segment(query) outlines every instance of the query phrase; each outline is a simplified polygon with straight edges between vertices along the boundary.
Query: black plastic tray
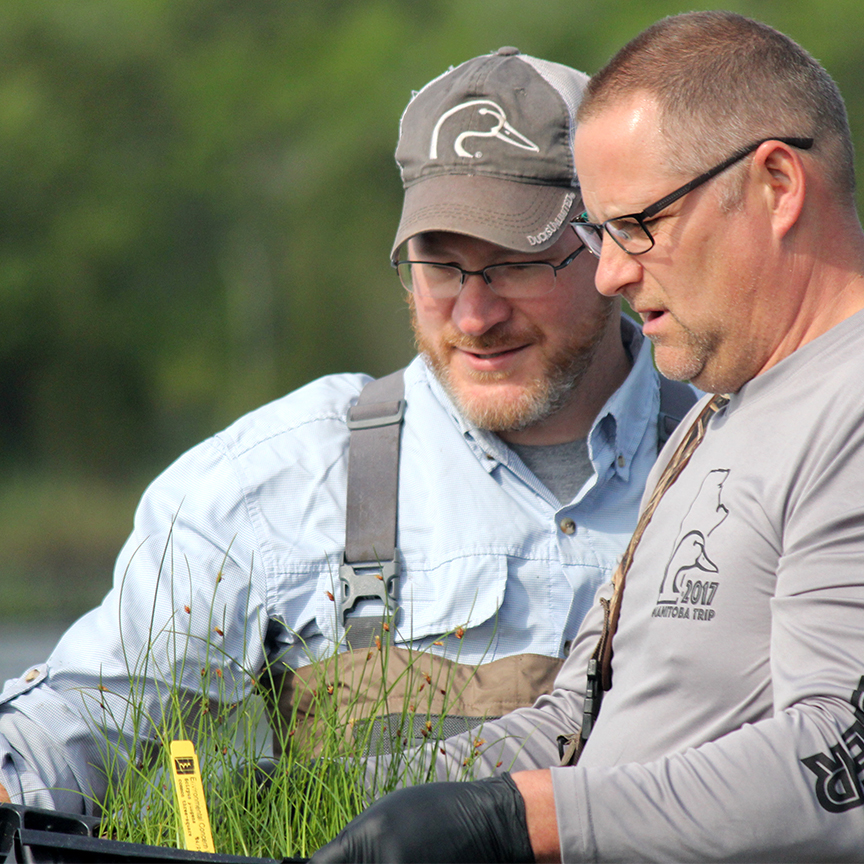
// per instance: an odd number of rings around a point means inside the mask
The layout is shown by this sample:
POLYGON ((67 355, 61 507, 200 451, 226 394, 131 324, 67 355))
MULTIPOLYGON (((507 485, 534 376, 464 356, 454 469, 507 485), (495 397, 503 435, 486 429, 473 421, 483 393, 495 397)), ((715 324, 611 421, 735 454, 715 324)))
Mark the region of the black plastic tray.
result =
POLYGON ((264 858, 191 851, 102 839, 97 836, 100 819, 2 803, 0 807, 0 864, 65 864, 115 862, 119 864, 144 864, 148 862, 209 862, 213 864, 302 864, 308 859, 298 858, 264 858))

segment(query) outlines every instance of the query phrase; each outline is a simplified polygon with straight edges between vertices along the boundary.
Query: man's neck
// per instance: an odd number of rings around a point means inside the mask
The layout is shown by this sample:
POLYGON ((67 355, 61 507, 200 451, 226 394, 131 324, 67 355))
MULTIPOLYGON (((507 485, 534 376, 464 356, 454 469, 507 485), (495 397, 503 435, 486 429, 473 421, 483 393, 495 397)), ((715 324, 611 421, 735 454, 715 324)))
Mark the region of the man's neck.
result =
MULTIPOLYGON (((796 257, 786 269, 787 277, 782 286, 784 293, 792 297, 781 339, 769 355, 757 374, 763 373, 811 341, 817 338, 864 308, 864 234, 856 224, 855 231, 849 231, 844 243, 827 235, 821 245, 822 253, 796 257), (801 286, 796 297, 791 287, 797 284, 801 286)), ((779 301, 771 307, 775 320, 782 311, 778 312, 779 301)))

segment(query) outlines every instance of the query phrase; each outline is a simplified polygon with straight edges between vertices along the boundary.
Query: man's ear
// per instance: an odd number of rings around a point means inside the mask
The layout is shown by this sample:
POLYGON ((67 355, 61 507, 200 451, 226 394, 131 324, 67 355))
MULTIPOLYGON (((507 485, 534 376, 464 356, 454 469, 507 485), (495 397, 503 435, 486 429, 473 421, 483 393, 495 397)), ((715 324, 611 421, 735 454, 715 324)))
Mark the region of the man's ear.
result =
POLYGON ((792 146, 776 140, 771 140, 762 144, 755 153, 753 167, 761 173, 771 220, 778 239, 782 238, 799 219, 804 202, 806 187, 806 174, 800 152, 792 146))

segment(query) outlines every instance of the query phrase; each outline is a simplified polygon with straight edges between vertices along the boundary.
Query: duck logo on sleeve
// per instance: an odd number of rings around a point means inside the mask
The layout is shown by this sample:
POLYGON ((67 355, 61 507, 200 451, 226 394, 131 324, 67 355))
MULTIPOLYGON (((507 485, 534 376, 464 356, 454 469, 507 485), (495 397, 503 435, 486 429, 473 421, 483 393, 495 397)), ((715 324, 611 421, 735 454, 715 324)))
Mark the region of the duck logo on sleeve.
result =
POLYGON ((711 621, 714 617, 714 610, 710 608, 719 586, 718 569, 712 557, 712 536, 728 516, 728 508, 722 503, 723 487, 729 473, 729 469, 715 469, 707 475, 682 521, 669 559, 665 568, 653 617, 687 618, 694 620, 711 621))

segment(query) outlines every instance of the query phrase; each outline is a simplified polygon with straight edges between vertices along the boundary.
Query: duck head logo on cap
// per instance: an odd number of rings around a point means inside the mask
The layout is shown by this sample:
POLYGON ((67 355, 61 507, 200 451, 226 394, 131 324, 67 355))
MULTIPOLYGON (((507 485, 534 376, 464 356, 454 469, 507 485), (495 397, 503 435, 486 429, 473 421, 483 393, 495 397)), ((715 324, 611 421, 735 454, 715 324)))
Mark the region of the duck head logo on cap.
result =
POLYGON ((493 137, 517 147, 534 152, 539 154, 539 147, 509 123, 504 109, 494 101, 486 99, 478 99, 464 102, 446 111, 439 119, 433 128, 429 154, 431 160, 438 159, 438 140, 442 125, 455 114, 464 110, 477 108, 476 114, 490 119, 491 128, 487 130, 467 130, 460 133, 453 142, 456 155, 467 158, 482 158, 482 151, 468 152, 462 144, 467 138, 486 138, 493 137))

